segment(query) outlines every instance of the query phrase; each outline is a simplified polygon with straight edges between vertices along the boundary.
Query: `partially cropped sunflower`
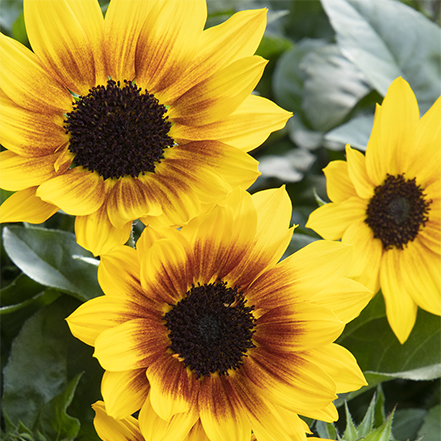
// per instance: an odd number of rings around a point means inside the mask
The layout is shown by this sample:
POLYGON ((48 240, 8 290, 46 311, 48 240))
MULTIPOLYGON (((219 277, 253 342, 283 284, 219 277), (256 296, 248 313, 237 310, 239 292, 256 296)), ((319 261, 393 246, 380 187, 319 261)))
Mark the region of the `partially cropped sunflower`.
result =
POLYGON ((348 244, 353 244, 355 261, 358 265, 359 280, 375 292, 381 288, 385 301, 387 317, 393 331, 402 344, 406 341, 415 323, 418 306, 434 314, 441 315, 441 108, 441 99, 437 100, 421 119, 416 98, 408 83, 400 77, 392 83, 381 106, 377 105, 373 127, 365 155, 346 146, 347 161, 333 161, 324 170, 327 180, 328 195, 332 202, 317 209, 310 215, 307 225, 325 238, 335 240, 339 239, 348 244))
POLYGON ((266 60, 254 55, 266 26, 266 10, 241 11, 219 26, 204 30, 207 14, 205 0, 132 0, 111 0, 104 18, 97 0, 24 0, 24 17, 28 36, 33 52, 12 39, 0 34, 0 119, 0 143, 8 149, 0 155, 2 188, 16 192, 2 205, 2 222, 25 221, 40 224, 60 209, 76 218, 75 228, 78 242, 96 254, 105 252, 128 239, 132 221, 139 218, 150 224, 182 225, 237 187, 248 188, 258 176, 257 162, 246 153, 261 144, 271 132, 284 126, 290 114, 268 100, 251 94, 263 72, 266 60))
POLYGON ((331 422, 339 417, 332 402, 338 393, 358 389, 366 382, 352 355, 344 348, 333 343, 343 330, 344 324, 355 317, 371 298, 371 292, 357 282, 344 277, 351 265, 351 248, 333 241, 317 241, 279 262, 291 239, 293 228, 289 228, 291 205, 286 191, 282 188, 257 193, 252 196, 242 190, 233 191, 222 205, 218 205, 209 213, 195 218, 180 230, 146 228, 137 244, 137 250, 124 246, 117 247, 102 258, 98 270, 98 278, 105 295, 84 303, 67 320, 73 335, 95 348, 94 354, 105 370, 101 389, 108 415, 117 419, 127 418, 139 409, 139 424, 142 435, 149 440, 184 440, 191 430, 204 432, 207 440, 250 440, 251 432, 259 440, 304 439, 307 428, 297 414, 331 422))

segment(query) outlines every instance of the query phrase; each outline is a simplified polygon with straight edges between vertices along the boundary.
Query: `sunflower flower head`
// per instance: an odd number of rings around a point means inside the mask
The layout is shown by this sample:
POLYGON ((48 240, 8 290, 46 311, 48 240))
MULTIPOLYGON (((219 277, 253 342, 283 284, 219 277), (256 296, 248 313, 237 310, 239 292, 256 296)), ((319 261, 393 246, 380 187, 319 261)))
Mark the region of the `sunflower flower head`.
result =
POLYGON ((266 61, 255 54, 266 27, 266 10, 241 11, 220 25, 204 30, 207 15, 206 0, 175 1, 171 0, 138 1, 111 0, 104 18, 98 0, 75 2, 64 0, 35 1, 24 0, 24 19, 32 51, 0 33, 0 54, 2 61, 0 72, 0 142, 7 150, 1 153, 1 188, 16 192, 2 204, 2 222, 42 223, 60 209, 75 217, 75 231, 79 244, 98 255, 126 242, 129 237, 133 220, 140 219, 150 225, 181 226, 225 197, 236 187, 247 189, 258 176, 257 163, 247 152, 257 147, 274 131, 282 128, 291 114, 265 98, 251 94, 263 72, 266 61))
POLYGON ((387 317, 393 331, 402 344, 406 341, 415 323, 418 306, 436 315, 441 315, 441 147, 441 97, 420 119, 417 101, 408 83, 399 76, 391 85, 381 106, 377 105, 373 127, 365 155, 346 146, 347 161, 333 161, 325 168, 328 196, 332 202, 317 209, 310 215, 307 225, 325 238, 333 240, 341 239, 354 247, 354 257, 358 266, 358 280, 375 292, 381 288, 385 301, 387 317))
POLYGON ((359 283, 347 277, 351 270, 352 248, 333 241, 317 241, 280 262, 294 231, 289 225, 292 210, 289 197, 284 188, 255 193, 251 195, 237 188, 209 212, 196 217, 180 229, 162 227, 145 229, 134 249, 121 245, 102 257, 98 270, 98 278, 105 295, 84 303, 66 319, 73 335, 95 348, 94 354, 105 370, 101 388, 105 406, 105 418, 125 420, 139 410, 139 430, 144 438, 150 440, 251 440, 252 433, 256 440, 305 439, 308 428, 299 415, 331 422, 339 417, 332 402, 338 393, 356 390, 366 382, 354 358, 346 349, 334 343, 347 322, 355 318, 373 294, 359 283))

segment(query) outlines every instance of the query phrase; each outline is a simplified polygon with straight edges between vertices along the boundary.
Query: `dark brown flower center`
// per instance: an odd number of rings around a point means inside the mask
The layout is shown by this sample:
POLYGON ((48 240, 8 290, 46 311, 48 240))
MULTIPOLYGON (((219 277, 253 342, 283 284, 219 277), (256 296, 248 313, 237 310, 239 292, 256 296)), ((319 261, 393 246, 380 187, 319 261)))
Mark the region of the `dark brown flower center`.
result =
POLYGON ((428 214, 431 201, 427 200, 421 187, 416 184, 415 178, 409 180, 404 178, 403 174, 395 176, 387 174, 386 179, 382 185, 376 187, 374 191, 374 195, 369 202, 367 209, 365 222, 370 226, 374 233, 374 237, 380 239, 385 250, 395 247, 401 249, 410 241, 414 240, 418 233, 428 220, 428 214))
POLYGON ((177 356, 187 366, 194 372, 198 378, 217 372, 221 375, 228 375, 228 369, 236 369, 243 364, 242 360, 248 349, 255 347, 252 338, 254 332, 255 320, 252 313, 254 306, 249 307, 245 306, 246 301, 242 293, 236 288, 227 288, 226 283, 220 281, 216 283, 194 286, 188 291, 186 296, 164 315, 165 325, 169 331, 168 336, 171 342, 169 347, 177 356))
POLYGON ((65 124, 66 133, 70 134, 70 141, 69 150, 75 154, 75 166, 82 166, 91 171, 97 171, 104 179, 128 176, 136 177, 147 172, 154 172, 156 164, 160 162, 163 157, 164 150, 174 145, 174 141, 168 134, 171 124, 165 115, 166 107, 160 104, 157 99, 146 91, 143 94, 141 89, 131 82, 125 81, 124 87, 120 87, 120 82, 109 80, 106 86, 100 85, 89 90, 89 94, 85 96, 80 96, 74 107, 73 111, 66 115, 65 124))

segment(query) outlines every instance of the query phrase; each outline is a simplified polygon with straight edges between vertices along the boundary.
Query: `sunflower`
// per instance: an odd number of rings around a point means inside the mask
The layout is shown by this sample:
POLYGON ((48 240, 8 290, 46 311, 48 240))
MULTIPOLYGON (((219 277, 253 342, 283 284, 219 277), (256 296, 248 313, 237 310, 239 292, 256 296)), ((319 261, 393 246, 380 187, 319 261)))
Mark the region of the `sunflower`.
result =
POLYGON ((116 247, 99 262, 98 279, 105 294, 81 305, 67 320, 73 335, 95 348, 94 355, 105 369, 101 390, 108 415, 116 419, 126 419, 139 409, 139 424, 142 435, 149 440, 184 440, 191 430, 203 430, 207 440, 250 440, 252 431, 257 440, 281 440, 304 439, 308 428, 298 415, 329 421, 337 420, 338 414, 332 402, 338 393, 358 389, 366 382, 354 358, 347 350, 333 342, 341 333, 346 322, 353 319, 370 300, 372 293, 359 283, 348 278, 352 259, 351 247, 332 241, 317 241, 279 262, 290 241, 293 231, 289 226, 292 210, 289 197, 283 187, 251 194, 237 188, 211 211, 195 218, 179 230, 168 228, 146 228, 138 241, 136 250, 126 246, 116 247))
POLYGON ((373 127, 365 155, 346 146, 347 161, 333 161, 324 170, 327 180, 328 196, 332 202, 317 209, 310 215, 307 225, 326 239, 336 240, 341 238, 343 242, 354 246, 354 258, 358 265, 359 281, 376 292, 381 288, 385 301, 387 317, 393 331, 402 344, 406 341, 415 323, 418 306, 436 315, 441 315, 441 215, 440 210, 441 188, 441 99, 437 100, 421 119, 415 95, 406 81, 400 77, 391 84, 382 105, 377 105, 373 127))
POLYGON ((263 72, 266 60, 254 55, 266 27, 266 10, 241 11, 222 24, 204 30, 207 14, 205 0, 111 1, 104 18, 97 0, 52 0, 42 1, 24 0, 24 16, 28 36, 33 52, 9 37, 0 34, 0 56, 2 60, 0 72, 0 141, 7 150, 1 153, 1 187, 15 192, 2 206, 2 222, 43 222, 60 209, 76 217, 75 226, 78 242, 97 256, 128 240, 133 219, 141 219, 148 224, 180 226, 224 197, 235 187, 248 188, 258 176, 257 163, 247 152, 261 144, 272 131, 282 128, 291 114, 265 98, 251 94, 263 72))

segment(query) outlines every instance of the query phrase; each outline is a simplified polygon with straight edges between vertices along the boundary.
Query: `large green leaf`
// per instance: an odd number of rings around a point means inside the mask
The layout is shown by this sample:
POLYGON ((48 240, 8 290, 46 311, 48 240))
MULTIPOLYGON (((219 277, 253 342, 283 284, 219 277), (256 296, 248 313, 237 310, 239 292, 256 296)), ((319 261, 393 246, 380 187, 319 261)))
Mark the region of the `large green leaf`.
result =
POLYGON ((3 233, 4 247, 11 260, 29 277, 40 284, 56 288, 81 300, 85 301, 102 294, 97 279, 97 268, 98 260, 94 259, 91 253, 85 250, 77 244, 74 234, 62 231, 33 227, 12 226, 4 228, 3 233))
POLYGON ((391 378, 401 378, 415 380, 430 380, 441 377, 440 343, 441 339, 441 317, 429 313, 419 308, 415 325, 408 339, 404 344, 400 344, 387 322, 383 297, 380 291, 356 319, 348 324, 338 342, 349 349, 357 359, 359 365, 365 373, 374 375, 372 383, 391 378))
POLYGON ((321 0, 323 6, 337 35, 337 41, 342 53, 350 59, 366 76, 373 87, 383 96, 394 79, 401 76, 409 82, 416 95, 422 112, 426 111, 440 95, 441 61, 440 43, 441 39, 441 29, 420 13, 398 1, 390 0, 371 0, 367 1, 351 0, 321 0))
POLYGON ((41 406, 54 398, 65 390, 67 383, 67 368, 66 361, 69 340, 73 338, 64 319, 79 305, 77 301, 67 296, 64 296, 51 304, 41 309, 25 322, 19 334, 15 339, 13 343, 7 365, 4 369, 4 388, 2 400, 2 410, 7 416, 7 420, 16 427, 20 421, 27 427, 32 429, 36 423, 41 406))

